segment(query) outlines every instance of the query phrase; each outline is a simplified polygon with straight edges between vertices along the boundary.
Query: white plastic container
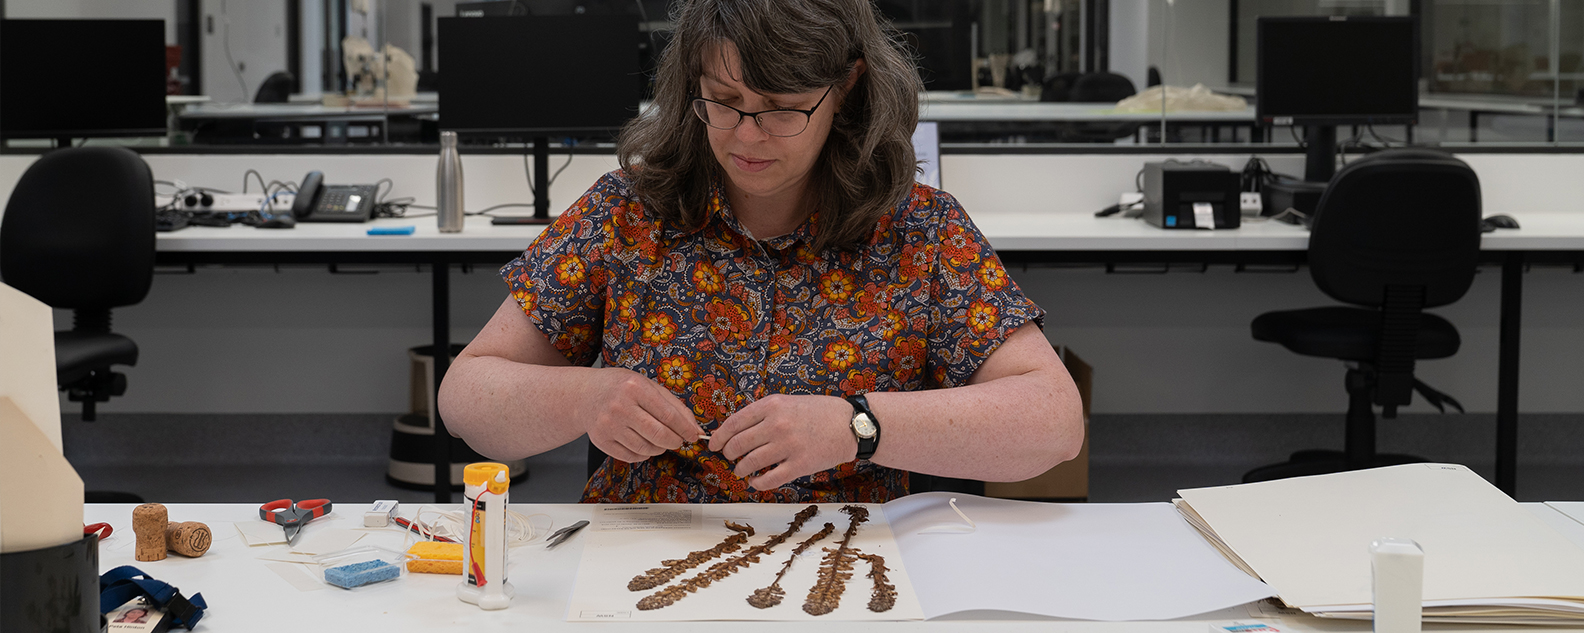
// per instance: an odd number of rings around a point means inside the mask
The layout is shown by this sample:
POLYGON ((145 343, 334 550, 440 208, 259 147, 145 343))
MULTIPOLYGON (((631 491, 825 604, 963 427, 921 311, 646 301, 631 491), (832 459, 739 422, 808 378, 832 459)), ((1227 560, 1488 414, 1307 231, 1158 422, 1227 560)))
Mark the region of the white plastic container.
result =
POLYGON ((465 500, 470 511, 470 527, 464 549, 463 568, 464 579, 457 587, 457 598, 486 610, 497 610, 507 607, 515 591, 506 578, 506 516, 510 482, 509 468, 503 464, 484 462, 467 465, 464 470, 465 500))

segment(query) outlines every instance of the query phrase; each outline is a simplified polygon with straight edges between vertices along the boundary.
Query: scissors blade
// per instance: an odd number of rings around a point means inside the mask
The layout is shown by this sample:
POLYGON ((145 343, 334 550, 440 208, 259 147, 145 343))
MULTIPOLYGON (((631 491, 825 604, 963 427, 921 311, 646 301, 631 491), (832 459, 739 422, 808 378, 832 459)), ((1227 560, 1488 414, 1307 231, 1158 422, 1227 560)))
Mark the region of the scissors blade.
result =
POLYGON ((298 524, 297 524, 283 526, 288 545, 294 546, 302 526, 298 524))

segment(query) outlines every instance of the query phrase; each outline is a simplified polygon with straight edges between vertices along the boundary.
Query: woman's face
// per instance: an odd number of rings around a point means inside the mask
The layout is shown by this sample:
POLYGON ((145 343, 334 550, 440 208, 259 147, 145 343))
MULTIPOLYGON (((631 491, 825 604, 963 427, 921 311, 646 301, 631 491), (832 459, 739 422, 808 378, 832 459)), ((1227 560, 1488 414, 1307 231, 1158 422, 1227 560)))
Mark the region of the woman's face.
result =
POLYGON ((762 94, 749 89, 742 81, 743 74, 737 49, 731 42, 725 42, 706 54, 703 75, 700 80, 701 97, 747 112, 781 109, 815 110, 806 129, 793 137, 770 136, 750 117, 744 117, 734 129, 726 130, 705 126, 712 151, 733 187, 750 196, 802 196, 813 167, 830 132, 834 115, 840 109, 840 97, 834 90, 820 89, 796 94, 762 94))

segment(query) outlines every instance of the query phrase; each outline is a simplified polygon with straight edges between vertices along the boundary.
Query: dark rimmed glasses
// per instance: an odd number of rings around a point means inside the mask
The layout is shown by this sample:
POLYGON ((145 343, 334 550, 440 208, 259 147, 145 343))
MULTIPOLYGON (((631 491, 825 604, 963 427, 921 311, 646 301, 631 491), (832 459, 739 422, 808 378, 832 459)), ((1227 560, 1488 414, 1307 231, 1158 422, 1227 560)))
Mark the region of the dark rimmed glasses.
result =
POLYGON ((695 98, 692 103, 695 114, 710 127, 722 130, 731 130, 740 125, 743 119, 751 117, 766 134, 779 137, 791 137, 802 133, 808 126, 811 116, 829 95, 834 86, 831 86, 813 107, 807 110, 791 109, 774 109, 756 112, 746 112, 713 100, 702 98, 695 98))

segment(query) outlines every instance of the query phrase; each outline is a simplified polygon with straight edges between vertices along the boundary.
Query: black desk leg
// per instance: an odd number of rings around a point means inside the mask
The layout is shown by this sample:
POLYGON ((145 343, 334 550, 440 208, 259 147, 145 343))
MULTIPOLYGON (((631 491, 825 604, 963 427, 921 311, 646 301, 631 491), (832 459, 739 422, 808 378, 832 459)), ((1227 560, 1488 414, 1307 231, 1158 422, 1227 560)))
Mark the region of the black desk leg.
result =
POLYGON ((1516 464, 1518 420, 1519 355, 1524 257, 1523 252, 1508 252, 1502 266, 1501 305, 1499 332, 1498 396, 1496 453, 1496 486, 1505 493, 1516 498, 1516 464))
POLYGON ((432 312, 433 336, 433 366, 435 398, 433 449, 434 453, 434 491, 436 503, 451 503, 451 479, 450 438, 438 409, 438 391, 449 365, 449 290, 448 261, 442 256, 437 256, 433 263, 432 312))

